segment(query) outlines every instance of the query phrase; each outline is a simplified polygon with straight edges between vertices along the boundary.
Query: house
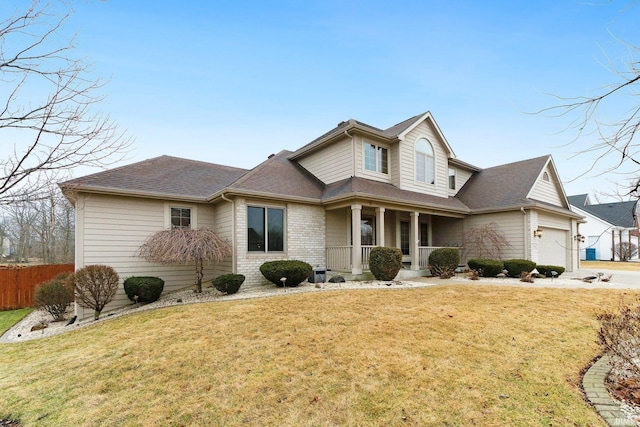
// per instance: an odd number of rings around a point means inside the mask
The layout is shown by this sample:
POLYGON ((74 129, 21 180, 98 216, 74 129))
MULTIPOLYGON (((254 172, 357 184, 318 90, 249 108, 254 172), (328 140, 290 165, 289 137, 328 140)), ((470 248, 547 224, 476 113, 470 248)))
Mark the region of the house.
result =
MULTIPOLYGON (((246 275, 242 290, 267 283, 258 270, 266 260, 297 259, 357 276, 368 270, 368 255, 374 246, 392 246, 402 249, 405 275, 425 274, 429 253, 438 247, 458 247, 464 260, 476 255, 471 251, 463 250, 465 231, 495 222, 510 244, 503 258, 527 258, 542 264, 561 265, 569 271, 577 267, 577 223, 581 216, 571 211, 554 162, 549 155, 490 168, 482 169, 458 159, 430 112, 425 112, 383 130, 352 119, 340 123, 334 128, 295 151, 282 151, 250 170, 165 156, 152 159, 64 182, 61 186, 76 208, 76 268, 91 264, 109 264, 124 278, 134 275, 154 275, 164 278, 168 291, 193 283, 193 267, 153 265, 135 257, 136 250, 153 232, 170 227, 209 227, 230 241, 234 251, 226 261, 208 268, 205 278, 233 272, 246 275)), ((120 292, 114 306, 127 303, 124 293, 120 292)))
MULTIPOLYGON (((621 253, 615 250, 621 242, 629 244, 633 247, 638 248, 638 201, 615 202, 598 204, 592 204, 587 193, 568 197, 572 210, 584 217, 586 222, 580 226, 580 233, 585 236, 585 242, 580 249, 580 258, 588 260, 608 260, 619 261, 621 253)), ((638 255, 635 251, 633 258, 638 259, 638 255)))

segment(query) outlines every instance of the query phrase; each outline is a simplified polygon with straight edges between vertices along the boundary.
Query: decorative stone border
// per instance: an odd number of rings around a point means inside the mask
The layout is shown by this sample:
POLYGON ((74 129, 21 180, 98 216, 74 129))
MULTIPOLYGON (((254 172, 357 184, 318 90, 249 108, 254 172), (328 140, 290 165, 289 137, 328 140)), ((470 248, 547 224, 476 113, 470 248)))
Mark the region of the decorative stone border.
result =
POLYGON ((609 357, 605 355, 595 362, 584 375, 582 383, 586 396, 589 401, 604 420, 611 426, 635 427, 638 425, 626 416, 622 411, 619 404, 612 399, 605 386, 605 380, 611 369, 609 362, 609 357))

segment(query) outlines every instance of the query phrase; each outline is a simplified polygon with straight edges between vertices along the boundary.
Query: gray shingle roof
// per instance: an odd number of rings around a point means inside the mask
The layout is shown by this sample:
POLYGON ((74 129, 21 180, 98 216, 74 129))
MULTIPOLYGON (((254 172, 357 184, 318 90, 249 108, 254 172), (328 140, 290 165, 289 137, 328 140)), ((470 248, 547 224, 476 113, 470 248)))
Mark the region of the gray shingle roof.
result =
POLYGON ((228 186, 228 190, 245 191, 253 193, 265 193, 275 195, 301 198, 316 199, 319 201, 322 195, 324 184, 295 162, 288 159, 291 152, 284 150, 257 166, 232 184, 228 186))
POLYGON ((527 197, 541 171, 549 160, 551 156, 547 155, 535 158, 484 169, 472 176, 458 193, 456 197, 473 210, 496 209, 529 205, 534 202, 527 197))
POLYGON ((456 198, 447 198, 424 194, 400 189, 392 184, 369 180, 364 178, 352 177, 327 185, 322 197, 324 201, 342 197, 369 196, 402 203, 408 203, 436 209, 451 210, 461 213, 470 213, 469 208, 456 198))
POLYGON ((575 205, 580 209, 593 215, 601 219, 614 226, 628 228, 634 228, 635 210, 637 201, 627 201, 625 202, 619 202, 596 204, 581 206, 575 205))
POLYGON ((568 196, 567 199, 569 203, 570 204, 577 207, 582 208, 587 205, 588 199, 588 194, 582 194, 578 195, 568 196))
POLYGON ((201 199, 205 199, 229 185, 247 172, 247 170, 233 167, 167 156, 162 156, 74 179, 62 183, 61 187, 68 189, 81 188, 90 188, 94 190, 140 193, 201 199))

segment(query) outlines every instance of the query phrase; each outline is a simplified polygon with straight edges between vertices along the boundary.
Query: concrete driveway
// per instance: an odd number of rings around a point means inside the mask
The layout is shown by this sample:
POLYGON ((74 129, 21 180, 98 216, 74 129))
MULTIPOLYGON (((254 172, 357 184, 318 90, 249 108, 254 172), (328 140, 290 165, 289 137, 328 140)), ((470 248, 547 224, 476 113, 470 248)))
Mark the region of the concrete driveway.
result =
POLYGON ((624 289, 640 289, 640 272, 636 271, 610 270, 598 270, 582 268, 573 272, 565 272, 561 277, 566 278, 577 279, 589 276, 596 276, 600 273, 604 273, 605 277, 611 275, 611 279, 610 282, 599 282, 595 280, 590 284, 576 280, 574 281, 577 283, 582 283, 586 286, 575 286, 578 287, 587 287, 591 288, 596 287, 601 288, 624 289))

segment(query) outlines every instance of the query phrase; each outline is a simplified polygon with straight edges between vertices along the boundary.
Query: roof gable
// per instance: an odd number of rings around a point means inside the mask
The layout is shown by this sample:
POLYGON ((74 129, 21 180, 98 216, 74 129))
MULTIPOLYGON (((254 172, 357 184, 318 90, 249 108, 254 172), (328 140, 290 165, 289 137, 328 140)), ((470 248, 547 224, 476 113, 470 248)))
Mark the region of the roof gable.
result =
POLYGON ((535 158, 484 169, 474 174, 457 194, 456 197, 469 207, 475 210, 494 209, 530 205, 532 201, 527 197, 543 169, 547 165, 550 155, 535 158))
POLYGON ((556 204, 561 207, 569 209, 569 204, 565 192, 555 165, 551 156, 547 156, 548 158, 546 165, 539 171, 538 176, 526 197, 549 203, 556 204))
POLYGON ((431 113, 428 111, 423 114, 412 118, 394 127, 404 124, 404 128, 398 128, 398 132, 395 136, 402 140, 421 123, 424 122, 433 129, 448 153, 449 157, 456 158, 455 153, 445 137, 431 113), (410 121, 412 123, 406 123, 410 121))

